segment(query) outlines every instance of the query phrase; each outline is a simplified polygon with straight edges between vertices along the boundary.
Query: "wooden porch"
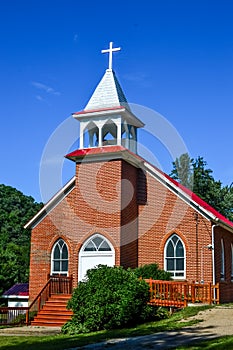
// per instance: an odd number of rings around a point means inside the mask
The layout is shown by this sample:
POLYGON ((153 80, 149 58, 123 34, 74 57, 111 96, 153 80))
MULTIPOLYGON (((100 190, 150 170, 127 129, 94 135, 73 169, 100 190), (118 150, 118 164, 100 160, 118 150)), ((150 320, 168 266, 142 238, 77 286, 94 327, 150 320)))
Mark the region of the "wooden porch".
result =
POLYGON ((189 303, 196 304, 194 303, 213 304, 219 304, 219 284, 213 285, 210 283, 202 284, 182 282, 170 281, 165 281, 149 279, 144 280, 149 284, 150 292, 150 304, 152 305, 168 307, 180 308, 187 307, 189 303))

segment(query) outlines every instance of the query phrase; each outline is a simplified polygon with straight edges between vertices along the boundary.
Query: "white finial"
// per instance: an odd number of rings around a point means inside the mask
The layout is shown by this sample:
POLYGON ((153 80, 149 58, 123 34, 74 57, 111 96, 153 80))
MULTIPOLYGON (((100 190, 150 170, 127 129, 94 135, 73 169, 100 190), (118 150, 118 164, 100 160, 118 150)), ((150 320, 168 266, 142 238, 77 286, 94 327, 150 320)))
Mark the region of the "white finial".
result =
POLYGON ((109 53, 109 69, 112 70, 112 53, 118 51, 122 50, 121 49, 120 47, 116 48, 113 48, 113 42, 110 42, 109 49, 103 50, 102 49, 101 53, 109 53))

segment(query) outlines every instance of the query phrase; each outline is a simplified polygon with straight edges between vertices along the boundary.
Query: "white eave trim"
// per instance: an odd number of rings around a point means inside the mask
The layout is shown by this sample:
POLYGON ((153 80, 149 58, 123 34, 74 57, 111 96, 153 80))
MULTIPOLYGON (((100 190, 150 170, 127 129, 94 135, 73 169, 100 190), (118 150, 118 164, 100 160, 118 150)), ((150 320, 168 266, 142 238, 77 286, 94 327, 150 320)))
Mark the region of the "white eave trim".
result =
POLYGON ((96 117, 112 115, 117 115, 121 114, 127 119, 131 122, 131 124, 137 127, 144 127, 145 124, 137 117, 130 111, 125 107, 122 106, 122 109, 120 105, 118 108, 106 109, 105 111, 105 109, 85 111, 82 113, 73 113, 72 115, 75 119, 80 120, 87 119, 94 116, 96 117))
POLYGON ((37 223, 41 221, 45 214, 49 213, 52 209, 60 203, 63 199, 65 197, 73 190, 75 183, 75 177, 76 176, 72 177, 70 181, 50 199, 36 215, 23 227, 26 229, 36 226, 37 223))
POLYGON ((11 299, 26 299, 24 300, 29 299, 29 295, 27 296, 13 295, 2 295, 2 298, 11 299))

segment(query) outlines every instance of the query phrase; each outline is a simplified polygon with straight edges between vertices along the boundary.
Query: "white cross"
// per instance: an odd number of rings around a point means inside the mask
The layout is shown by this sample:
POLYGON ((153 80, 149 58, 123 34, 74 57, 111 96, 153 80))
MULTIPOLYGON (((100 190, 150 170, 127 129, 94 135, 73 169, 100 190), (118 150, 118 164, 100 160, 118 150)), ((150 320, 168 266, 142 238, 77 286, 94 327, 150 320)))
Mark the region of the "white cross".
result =
POLYGON ((122 50, 121 49, 120 47, 116 48, 111 47, 113 46, 113 42, 110 42, 109 49, 103 50, 102 49, 101 53, 109 53, 109 69, 112 70, 112 53, 118 51, 122 50))

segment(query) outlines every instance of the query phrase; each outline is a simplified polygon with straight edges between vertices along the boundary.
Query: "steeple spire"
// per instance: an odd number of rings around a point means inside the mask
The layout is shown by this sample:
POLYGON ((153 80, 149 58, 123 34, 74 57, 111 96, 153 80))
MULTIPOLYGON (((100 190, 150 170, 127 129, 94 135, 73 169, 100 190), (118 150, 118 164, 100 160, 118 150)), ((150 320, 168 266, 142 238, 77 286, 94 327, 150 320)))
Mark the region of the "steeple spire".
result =
POLYGON ((112 70, 112 53, 118 51, 122 50, 121 49, 120 47, 116 48, 113 48, 113 42, 110 42, 109 47, 109 49, 105 49, 100 52, 103 53, 109 53, 109 68, 107 69, 112 70))

